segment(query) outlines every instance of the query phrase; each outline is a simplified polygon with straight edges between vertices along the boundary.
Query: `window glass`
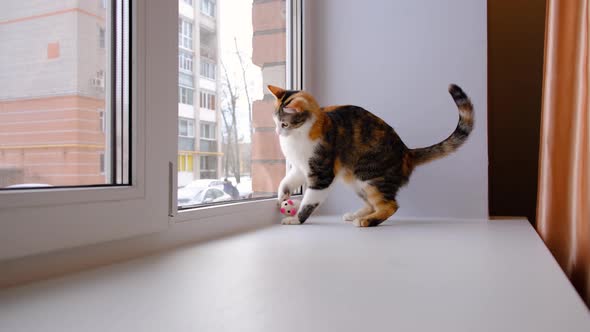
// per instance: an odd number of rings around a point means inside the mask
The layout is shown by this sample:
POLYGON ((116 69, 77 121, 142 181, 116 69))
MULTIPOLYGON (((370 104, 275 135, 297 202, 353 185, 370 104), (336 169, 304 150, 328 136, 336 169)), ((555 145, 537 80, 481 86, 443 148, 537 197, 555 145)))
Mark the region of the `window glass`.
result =
POLYGON ((281 152, 275 148, 278 144, 271 115, 274 100, 264 87, 268 84, 286 87, 287 58, 286 5, 288 1, 225 0, 218 2, 211 0, 202 0, 192 6, 192 12, 187 12, 187 6, 179 6, 179 76, 180 84, 178 115, 180 119, 192 119, 195 125, 194 138, 185 136, 189 129, 188 125, 179 129, 179 162, 178 187, 179 207, 186 208, 203 204, 204 197, 189 196, 190 190, 214 188, 222 195, 215 199, 215 203, 231 200, 270 197, 274 196, 286 169, 285 160, 281 152), (193 88, 198 100, 195 106, 189 101, 189 88, 193 88), (190 85, 186 75, 190 75, 195 85, 190 85), (196 160, 190 168, 188 160, 196 160))
POLYGON ((203 108, 211 110, 215 110, 216 108, 216 95, 212 92, 205 91, 201 91, 200 94, 200 107, 203 108))
POLYGON ((206 139, 216 139, 215 132, 215 123, 203 123, 202 121, 201 126, 201 136, 199 137, 206 139))
POLYGON ((129 29, 122 29, 130 23, 121 8, 129 5, 127 1, 74 1, 65 6, 64 1, 47 1, 19 0, 2 6, 0 26, 0 190, 16 185, 41 184, 45 187, 128 184, 129 158, 127 146, 129 138, 128 121, 129 96, 127 92, 129 78, 127 37, 123 35, 129 29), (112 17, 112 6, 116 6, 116 17, 112 17), (119 26, 113 30, 109 22, 119 26))
POLYGON ((213 0, 201 0, 201 12, 206 15, 210 16, 214 16, 215 14, 215 1, 213 0))
POLYGON ((208 59, 204 58, 201 58, 201 66, 200 75, 207 78, 214 80, 216 76, 216 65, 208 59))
POLYGON ((194 120, 190 119, 179 119, 179 136, 189 137, 193 137, 195 136, 194 129, 194 120))
POLYGON ((179 69, 183 70, 184 71, 192 73, 193 67, 193 60, 191 52, 181 51, 179 53, 179 69))
POLYGON ((179 88, 179 102, 182 104, 193 105, 193 96, 194 90, 190 88, 181 86, 179 88))
POLYGON ((180 18, 179 21, 179 47, 191 50, 193 47, 193 23, 189 21, 190 20, 184 18, 180 18))

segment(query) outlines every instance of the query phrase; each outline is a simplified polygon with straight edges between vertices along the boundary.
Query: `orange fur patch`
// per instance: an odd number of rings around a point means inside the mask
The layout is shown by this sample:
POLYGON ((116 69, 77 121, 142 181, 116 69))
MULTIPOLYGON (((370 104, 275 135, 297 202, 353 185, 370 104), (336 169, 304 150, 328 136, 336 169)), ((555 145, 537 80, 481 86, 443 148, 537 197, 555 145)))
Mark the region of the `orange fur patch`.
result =
POLYGON ((270 92, 278 99, 280 100, 285 94, 286 92, 286 90, 282 89, 282 88, 271 85, 268 85, 267 87, 270 92))
POLYGON ((335 105, 333 106, 329 106, 321 108, 321 111, 326 112, 330 112, 338 109, 342 107, 341 105, 335 105))
POLYGON ((360 219, 360 226, 363 227, 375 226, 377 225, 391 216, 397 211, 399 207, 396 201, 386 200, 381 193, 374 186, 370 186, 364 189, 367 194, 367 200, 371 205, 374 209, 374 212, 360 219))
POLYGON ((315 116, 316 118, 314 123, 310 129, 309 136, 310 140, 315 140, 322 137, 327 130, 328 128, 330 119, 324 114, 316 114, 315 116))
POLYGON ((342 178, 345 182, 350 183, 354 181, 354 177, 353 173, 349 170, 343 167, 340 159, 338 158, 337 158, 334 163, 334 168, 333 166, 334 171, 334 175, 337 176, 342 173, 342 178))
POLYGON ((342 167, 341 162, 339 158, 337 158, 334 163, 333 171, 336 176, 340 171, 342 167))

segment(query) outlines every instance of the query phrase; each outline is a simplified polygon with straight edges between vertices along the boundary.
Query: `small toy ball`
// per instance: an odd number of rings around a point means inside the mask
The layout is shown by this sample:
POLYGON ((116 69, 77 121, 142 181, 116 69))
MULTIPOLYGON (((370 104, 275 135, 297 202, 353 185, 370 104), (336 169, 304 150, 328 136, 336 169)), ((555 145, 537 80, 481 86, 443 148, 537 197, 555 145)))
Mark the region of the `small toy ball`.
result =
POLYGON ((289 199, 282 202, 280 208, 280 212, 285 215, 290 216, 295 216, 297 213, 298 207, 299 209, 300 201, 296 200, 289 199))

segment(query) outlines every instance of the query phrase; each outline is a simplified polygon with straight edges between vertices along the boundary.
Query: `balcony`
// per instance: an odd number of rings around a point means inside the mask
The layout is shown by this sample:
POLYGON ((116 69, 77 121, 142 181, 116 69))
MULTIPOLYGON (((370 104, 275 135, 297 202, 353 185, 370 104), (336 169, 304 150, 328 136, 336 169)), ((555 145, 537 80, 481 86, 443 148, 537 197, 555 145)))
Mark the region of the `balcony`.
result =
POLYGON ((216 21, 215 17, 204 13, 201 10, 200 17, 200 26, 204 28, 210 32, 212 32, 216 31, 216 21))
POLYGON ((192 137, 178 137, 178 147, 179 151, 195 151, 195 139, 192 137))
POLYGON ((215 48, 211 47, 201 47, 200 50, 200 56, 207 59, 215 61, 217 60, 217 51, 215 48))
POLYGON ((200 151, 205 152, 218 152, 217 143, 217 141, 215 140, 204 139, 200 139, 200 151))

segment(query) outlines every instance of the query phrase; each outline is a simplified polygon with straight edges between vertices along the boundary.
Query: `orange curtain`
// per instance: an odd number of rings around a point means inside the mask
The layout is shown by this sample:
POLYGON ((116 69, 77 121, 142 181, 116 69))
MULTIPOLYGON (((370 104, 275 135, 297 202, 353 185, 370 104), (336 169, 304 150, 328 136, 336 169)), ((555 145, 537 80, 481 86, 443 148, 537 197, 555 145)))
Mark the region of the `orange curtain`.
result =
POLYGON ((539 184, 537 219, 537 230, 582 297, 590 307, 590 179, 590 123, 589 76, 590 0, 547 0, 547 10, 541 134, 539 184))

